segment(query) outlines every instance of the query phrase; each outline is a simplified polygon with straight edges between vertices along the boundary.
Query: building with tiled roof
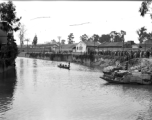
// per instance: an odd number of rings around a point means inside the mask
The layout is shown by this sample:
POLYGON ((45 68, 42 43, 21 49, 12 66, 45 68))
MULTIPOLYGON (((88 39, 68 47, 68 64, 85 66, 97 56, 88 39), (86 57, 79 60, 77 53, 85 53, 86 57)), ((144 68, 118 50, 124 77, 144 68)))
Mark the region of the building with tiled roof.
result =
POLYGON ((73 43, 75 44, 63 44, 58 46, 56 50, 56 52, 60 52, 59 51, 62 53, 68 53, 75 52, 75 50, 77 43, 73 43))
POLYGON ((128 41, 124 43, 122 42, 106 42, 102 43, 98 46, 98 50, 100 51, 105 50, 115 51, 120 50, 120 51, 124 49, 132 49, 133 45, 135 46, 136 44, 135 45, 134 41, 128 41))

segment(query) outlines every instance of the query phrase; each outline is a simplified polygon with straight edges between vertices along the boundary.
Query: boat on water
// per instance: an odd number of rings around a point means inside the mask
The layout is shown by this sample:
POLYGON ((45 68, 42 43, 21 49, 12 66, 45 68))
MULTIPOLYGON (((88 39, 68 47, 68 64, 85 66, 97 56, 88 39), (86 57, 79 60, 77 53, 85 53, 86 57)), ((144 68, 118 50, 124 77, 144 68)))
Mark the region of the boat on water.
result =
POLYGON ((60 68, 66 69, 70 70, 70 61, 68 65, 63 65, 61 64, 57 66, 60 68))
POLYGON ((62 65, 58 65, 59 68, 67 69, 70 70, 70 66, 62 65))
POLYGON ((141 71, 135 70, 137 71, 131 71, 131 72, 127 70, 118 70, 120 69, 114 70, 112 69, 108 71, 103 71, 103 75, 100 78, 110 83, 119 84, 134 84, 147 85, 151 85, 152 83, 152 73, 145 73, 141 71))

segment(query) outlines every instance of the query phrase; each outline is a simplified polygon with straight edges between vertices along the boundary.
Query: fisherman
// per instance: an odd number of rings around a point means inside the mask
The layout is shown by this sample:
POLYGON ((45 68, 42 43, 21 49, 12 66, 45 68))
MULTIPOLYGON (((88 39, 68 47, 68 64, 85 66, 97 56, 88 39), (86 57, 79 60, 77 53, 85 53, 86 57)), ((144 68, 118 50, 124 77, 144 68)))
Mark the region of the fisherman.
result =
POLYGON ((70 61, 68 67, 70 68, 70 61))

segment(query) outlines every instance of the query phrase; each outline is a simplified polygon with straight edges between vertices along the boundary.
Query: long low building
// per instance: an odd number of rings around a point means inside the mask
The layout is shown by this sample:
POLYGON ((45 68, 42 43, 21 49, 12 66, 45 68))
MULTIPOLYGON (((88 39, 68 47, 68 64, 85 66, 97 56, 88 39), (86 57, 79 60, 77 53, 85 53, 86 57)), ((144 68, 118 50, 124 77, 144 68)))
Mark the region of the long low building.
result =
POLYGON ((18 46, 20 52, 55 52, 57 47, 60 45, 57 44, 38 44, 34 46, 32 45, 25 46, 27 45, 21 46, 23 47, 18 46))

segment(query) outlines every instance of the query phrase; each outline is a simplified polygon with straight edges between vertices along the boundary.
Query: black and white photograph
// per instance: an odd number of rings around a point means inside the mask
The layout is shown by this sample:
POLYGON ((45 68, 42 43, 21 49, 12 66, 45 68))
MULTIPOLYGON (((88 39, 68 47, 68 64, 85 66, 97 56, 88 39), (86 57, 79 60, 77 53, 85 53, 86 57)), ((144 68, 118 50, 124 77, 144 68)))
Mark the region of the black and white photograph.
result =
POLYGON ((0 120, 152 120, 152 0, 131 1, 110 1, 98 0, 94 1, 88 0, 24 0, 0 0, 0 120))

